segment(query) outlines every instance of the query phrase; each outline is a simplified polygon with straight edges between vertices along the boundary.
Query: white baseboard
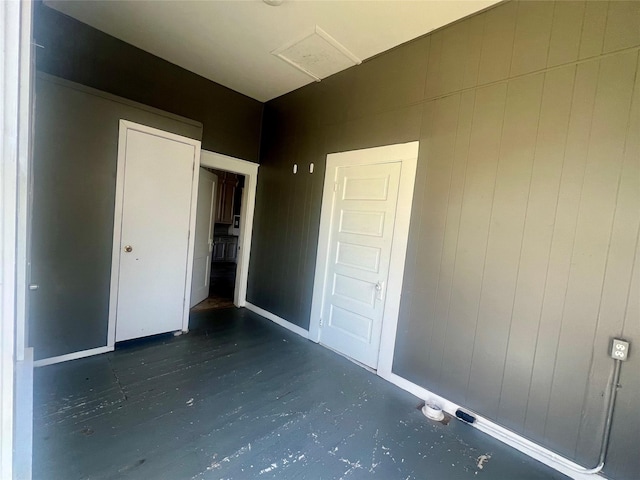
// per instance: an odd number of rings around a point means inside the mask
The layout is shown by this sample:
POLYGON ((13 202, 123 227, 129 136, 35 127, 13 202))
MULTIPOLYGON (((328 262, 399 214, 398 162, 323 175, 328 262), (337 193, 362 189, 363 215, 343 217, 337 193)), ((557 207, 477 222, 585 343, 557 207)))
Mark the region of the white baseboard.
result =
POLYGON ((309 332, 306 330, 296 325, 261 308, 256 306, 249 302, 246 302, 245 307, 249 310, 262 316, 287 329, 301 336, 306 339, 310 338, 309 337, 309 332))
POLYGON ((41 367, 54 364, 77 359, 109 352, 114 350, 114 346, 106 346, 72 353, 54 357, 38 360, 34 362, 34 367, 41 367))
POLYGON ((600 475, 580 472, 575 470, 585 470, 585 468, 530 440, 499 425, 492 421, 480 416, 473 412, 423 388, 393 373, 379 375, 386 380, 424 400, 434 401, 445 411, 455 418, 455 413, 458 408, 471 413, 476 417, 476 421, 471 425, 492 437, 504 443, 575 480, 584 480, 605 479, 600 475))

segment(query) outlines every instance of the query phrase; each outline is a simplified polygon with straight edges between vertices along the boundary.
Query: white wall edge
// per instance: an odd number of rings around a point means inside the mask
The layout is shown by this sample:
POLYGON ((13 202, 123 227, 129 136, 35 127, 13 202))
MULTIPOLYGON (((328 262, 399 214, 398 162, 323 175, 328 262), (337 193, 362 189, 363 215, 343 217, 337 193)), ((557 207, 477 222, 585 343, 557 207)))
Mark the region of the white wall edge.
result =
POLYGON ((19 2, 0 2, 0 70, 0 267, 0 464, 0 478, 7 479, 14 478, 13 467, 15 440, 15 371, 17 321, 22 321, 16 315, 16 289, 25 287, 17 283, 16 276, 19 270, 16 266, 19 257, 18 236, 24 237, 18 229, 24 227, 17 217, 23 213, 19 210, 18 199, 20 157, 19 152, 19 130, 25 123, 19 106, 20 82, 27 80, 19 75, 24 72, 21 68, 20 55, 26 46, 21 43, 21 6, 19 2))
POLYGON ((30 223, 31 219, 30 208, 32 157, 31 152, 33 124, 34 94, 33 70, 32 65, 34 48, 31 41, 33 24, 33 2, 20 2, 21 15, 20 36, 19 108, 18 168, 17 225, 16 288, 16 339, 15 344, 17 361, 25 361, 25 350, 28 344, 26 321, 28 315, 27 300, 27 286, 29 279, 28 261, 31 241, 30 232, 30 223))
POLYGON ((114 346, 104 346, 82 351, 72 353, 54 357, 38 360, 33 363, 34 367, 41 367, 87 357, 105 353, 110 352, 114 350, 114 346))
POLYGON ((575 480, 583 480, 606 479, 602 475, 582 473, 574 470, 585 468, 540 445, 489 420, 462 406, 456 404, 396 374, 390 372, 384 374, 379 371, 378 375, 391 383, 416 396, 426 401, 432 401, 438 404, 442 409, 455 418, 455 412, 459 408, 474 415, 477 421, 472 424, 468 424, 509 446, 575 480))
POLYGON ((309 337, 309 332, 306 330, 290 322, 248 302, 246 302, 245 308, 272 321, 280 326, 285 328, 297 334, 306 339, 310 338, 309 337))

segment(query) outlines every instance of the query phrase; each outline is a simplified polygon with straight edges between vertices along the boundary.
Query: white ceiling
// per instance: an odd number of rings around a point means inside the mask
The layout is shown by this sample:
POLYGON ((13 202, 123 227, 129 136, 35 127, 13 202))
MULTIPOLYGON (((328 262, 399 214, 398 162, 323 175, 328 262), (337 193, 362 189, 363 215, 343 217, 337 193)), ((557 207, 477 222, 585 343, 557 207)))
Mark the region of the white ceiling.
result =
POLYGON ((260 101, 266 101, 313 82, 312 78, 270 53, 313 33, 316 24, 358 57, 363 60, 493 4, 499 0, 394 0, 378 1, 366 0, 344 1, 285 0, 279 7, 269 6, 261 0, 235 0, 219 1, 101 0, 87 1, 45 0, 46 5, 195 73, 260 101))

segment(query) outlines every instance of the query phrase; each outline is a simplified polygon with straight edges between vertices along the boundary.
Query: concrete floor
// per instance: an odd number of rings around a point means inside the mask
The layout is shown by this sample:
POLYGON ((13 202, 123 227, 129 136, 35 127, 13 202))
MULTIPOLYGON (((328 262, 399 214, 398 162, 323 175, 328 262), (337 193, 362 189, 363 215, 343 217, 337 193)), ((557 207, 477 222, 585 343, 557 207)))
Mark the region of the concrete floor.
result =
POLYGON ((420 400, 323 347, 310 342, 246 310, 229 309, 193 314, 190 334, 177 337, 165 336, 126 344, 109 354, 36 369, 35 375, 34 428, 34 480, 111 479, 347 479, 497 479, 511 480, 557 479, 567 478, 455 419, 447 426, 427 420, 417 408, 420 400))

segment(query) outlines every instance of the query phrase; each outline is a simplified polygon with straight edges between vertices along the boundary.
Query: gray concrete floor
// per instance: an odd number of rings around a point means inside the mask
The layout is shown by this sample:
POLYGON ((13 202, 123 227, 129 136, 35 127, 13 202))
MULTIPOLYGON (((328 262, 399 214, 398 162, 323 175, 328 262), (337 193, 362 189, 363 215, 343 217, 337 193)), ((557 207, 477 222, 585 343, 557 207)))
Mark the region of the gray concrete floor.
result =
POLYGON ((455 419, 446 426, 426 419, 417 408, 420 400, 323 347, 303 339, 246 310, 229 309, 192 314, 190 334, 177 337, 163 336, 121 345, 115 352, 38 369, 35 374, 34 429, 34 479, 159 479, 385 479, 499 479, 512 480, 556 479, 567 478, 455 419))

